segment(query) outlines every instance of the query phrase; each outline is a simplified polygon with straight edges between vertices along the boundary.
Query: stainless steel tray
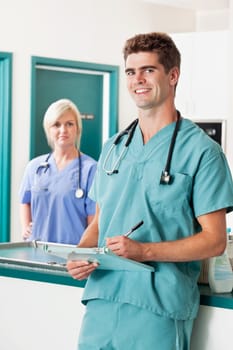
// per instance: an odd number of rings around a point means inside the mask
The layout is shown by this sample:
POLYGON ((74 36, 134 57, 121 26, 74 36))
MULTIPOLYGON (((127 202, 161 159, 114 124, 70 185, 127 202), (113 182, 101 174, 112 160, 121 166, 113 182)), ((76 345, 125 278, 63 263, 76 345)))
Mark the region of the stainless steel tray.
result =
POLYGON ((49 270, 66 271, 67 251, 69 252, 73 250, 77 246, 73 245, 65 245, 56 243, 52 243, 37 241, 32 241, 30 242, 1 243, 0 244, 0 264, 8 264, 17 265, 34 268, 41 268, 49 270))

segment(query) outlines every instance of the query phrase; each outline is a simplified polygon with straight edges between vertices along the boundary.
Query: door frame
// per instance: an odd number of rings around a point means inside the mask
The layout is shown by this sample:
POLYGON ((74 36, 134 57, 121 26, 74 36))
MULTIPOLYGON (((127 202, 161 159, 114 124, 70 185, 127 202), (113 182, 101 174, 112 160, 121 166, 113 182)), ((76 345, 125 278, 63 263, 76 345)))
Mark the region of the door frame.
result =
POLYGON ((0 102, 1 100, 0 109, 0 132, 2 145, 1 149, 0 166, 0 220, 1 224, 0 233, 0 242, 8 242, 10 238, 10 209, 11 187, 11 137, 12 115, 12 62, 13 54, 9 52, 0 52, 0 102))
MULTIPOLYGON (((118 112, 119 70, 118 66, 85 62, 44 57, 36 56, 32 56, 31 59, 31 117, 30 140, 30 159, 34 157, 35 141, 33 135, 35 131, 36 125, 35 119, 36 107, 36 70, 38 65, 47 67, 51 67, 51 69, 61 68, 68 69, 73 69, 83 71, 83 72, 90 71, 97 74, 101 73, 103 74, 108 73, 109 77, 108 90, 108 106, 109 104, 108 113, 108 138, 114 134, 118 131, 118 112)), ((106 134, 105 137, 106 140, 106 134)))

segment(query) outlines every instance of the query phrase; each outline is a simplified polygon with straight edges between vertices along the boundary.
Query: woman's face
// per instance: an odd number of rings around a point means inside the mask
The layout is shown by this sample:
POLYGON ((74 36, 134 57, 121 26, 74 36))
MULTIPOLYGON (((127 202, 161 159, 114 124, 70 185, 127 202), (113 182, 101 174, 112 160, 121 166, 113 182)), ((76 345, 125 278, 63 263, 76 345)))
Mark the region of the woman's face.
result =
POLYGON ((77 136, 78 132, 76 119, 74 114, 72 111, 68 110, 61 115, 59 119, 52 124, 49 129, 49 134, 50 140, 53 145, 54 149, 58 147, 61 148, 67 148, 72 147, 76 144, 77 136))

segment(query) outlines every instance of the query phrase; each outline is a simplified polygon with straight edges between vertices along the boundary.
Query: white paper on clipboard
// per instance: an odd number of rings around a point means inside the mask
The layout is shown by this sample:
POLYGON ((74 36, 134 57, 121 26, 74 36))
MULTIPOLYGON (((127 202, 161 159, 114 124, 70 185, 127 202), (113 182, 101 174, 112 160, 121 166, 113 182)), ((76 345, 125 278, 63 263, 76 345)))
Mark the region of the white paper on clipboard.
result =
POLYGON ((107 248, 75 248, 72 252, 68 254, 68 260, 77 260, 81 261, 83 260, 91 262, 96 262, 99 264, 98 268, 108 270, 115 270, 136 271, 153 272, 154 268, 151 266, 144 263, 137 262, 133 260, 124 258, 116 255, 107 248))
POLYGON ((109 249, 106 247, 80 248, 75 245, 64 244, 47 242, 37 241, 37 246, 41 248, 46 253, 53 256, 57 256, 66 260, 83 260, 91 262, 96 262, 99 264, 98 269, 113 270, 139 271, 150 272, 154 272, 154 267, 144 263, 137 262, 133 260, 120 257, 115 254, 109 249))

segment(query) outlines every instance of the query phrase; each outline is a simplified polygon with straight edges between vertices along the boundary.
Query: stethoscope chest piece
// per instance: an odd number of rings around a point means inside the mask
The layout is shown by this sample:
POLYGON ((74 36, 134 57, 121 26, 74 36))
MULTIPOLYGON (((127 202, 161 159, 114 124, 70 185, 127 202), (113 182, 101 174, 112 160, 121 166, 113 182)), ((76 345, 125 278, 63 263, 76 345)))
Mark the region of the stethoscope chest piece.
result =
POLYGON ((84 194, 84 193, 83 189, 79 188, 77 188, 75 192, 75 197, 79 199, 82 198, 83 198, 84 194))
POLYGON ((161 177, 160 180, 160 184, 171 184, 173 181, 173 177, 166 171, 162 171, 161 177))

